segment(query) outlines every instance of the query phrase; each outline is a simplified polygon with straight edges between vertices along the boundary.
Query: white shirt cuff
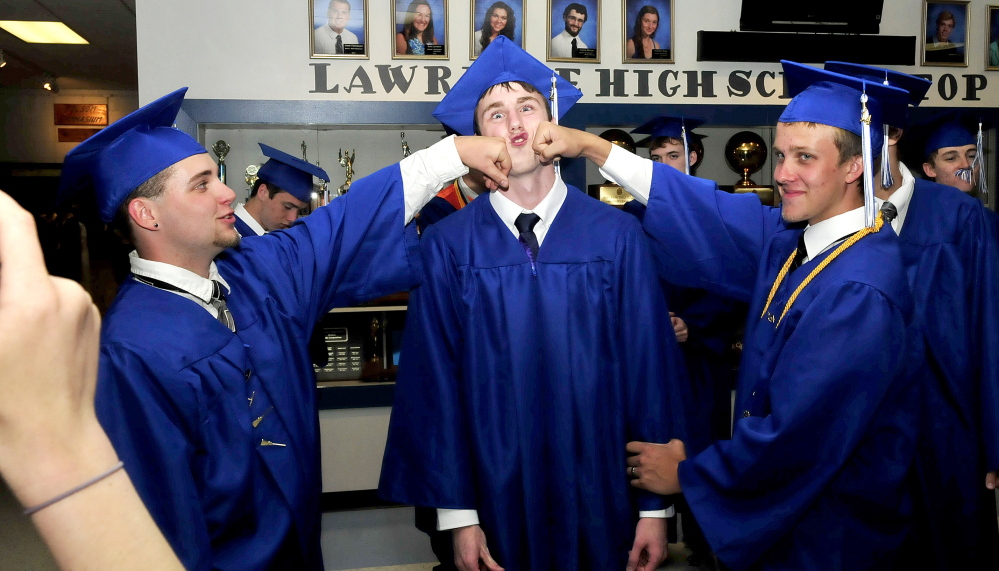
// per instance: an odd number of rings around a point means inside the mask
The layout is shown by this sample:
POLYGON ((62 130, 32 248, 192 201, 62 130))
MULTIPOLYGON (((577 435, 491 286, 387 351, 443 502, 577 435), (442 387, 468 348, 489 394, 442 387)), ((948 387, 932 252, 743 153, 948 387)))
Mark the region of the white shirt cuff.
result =
POLYGON ((444 531, 479 524, 479 518, 476 510, 458 509, 444 509, 438 508, 437 513, 438 522, 437 527, 438 531, 444 531))
POLYGON ((675 510, 673 506, 670 506, 669 508, 661 510, 643 511, 639 511, 639 518, 659 518, 661 519, 675 516, 675 510))
POLYGON ((647 205, 652 182, 653 164, 651 160, 645 159, 627 151, 616 145, 612 145, 608 157, 600 171, 602 176, 620 185, 642 204, 647 205))
POLYGON ((405 200, 405 224, 411 222, 416 213, 444 187, 455 179, 468 174, 468 169, 461 161, 452 135, 426 149, 420 150, 405 158, 399 163, 405 200))

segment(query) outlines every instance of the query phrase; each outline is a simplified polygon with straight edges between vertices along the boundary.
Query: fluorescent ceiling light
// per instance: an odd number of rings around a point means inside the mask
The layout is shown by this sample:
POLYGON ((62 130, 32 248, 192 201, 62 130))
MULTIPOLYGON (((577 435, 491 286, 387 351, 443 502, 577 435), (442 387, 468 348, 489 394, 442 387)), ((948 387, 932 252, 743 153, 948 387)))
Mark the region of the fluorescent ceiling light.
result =
POLYGON ((35 21, 22 21, 0 20, 0 27, 15 36, 28 43, 61 44, 87 44, 90 43, 61 22, 35 21))

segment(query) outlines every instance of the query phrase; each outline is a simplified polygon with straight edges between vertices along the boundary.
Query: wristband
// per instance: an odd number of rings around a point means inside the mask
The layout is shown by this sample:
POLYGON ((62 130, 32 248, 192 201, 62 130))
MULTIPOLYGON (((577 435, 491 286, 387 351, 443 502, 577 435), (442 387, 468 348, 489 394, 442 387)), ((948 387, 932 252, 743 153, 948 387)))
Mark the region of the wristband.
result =
POLYGON ((116 472, 122 469, 124 465, 123 461, 120 461, 108 470, 61 494, 49 500, 35 506, 27 508, 23 511, 23 515, 31 515, 64 499, 93 485, 110 476, 116 472))

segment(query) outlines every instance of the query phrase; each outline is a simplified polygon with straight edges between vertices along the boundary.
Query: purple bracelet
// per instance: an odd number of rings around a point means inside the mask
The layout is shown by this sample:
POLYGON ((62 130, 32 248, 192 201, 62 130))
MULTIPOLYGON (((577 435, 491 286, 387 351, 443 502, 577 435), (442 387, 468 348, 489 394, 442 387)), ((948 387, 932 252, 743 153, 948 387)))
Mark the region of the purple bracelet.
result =
POLYGON ((88 487, 93 485, 110 476, 116 472, 122 469, 124 465, 123 461, 119 461, 117 464, 105 472, 98 475, 91 479, 86 481, 78 486, 63 493, 47 501, 33 507, 27 508, 23 511, 23 515, 31 515, 64 499, 88 487))

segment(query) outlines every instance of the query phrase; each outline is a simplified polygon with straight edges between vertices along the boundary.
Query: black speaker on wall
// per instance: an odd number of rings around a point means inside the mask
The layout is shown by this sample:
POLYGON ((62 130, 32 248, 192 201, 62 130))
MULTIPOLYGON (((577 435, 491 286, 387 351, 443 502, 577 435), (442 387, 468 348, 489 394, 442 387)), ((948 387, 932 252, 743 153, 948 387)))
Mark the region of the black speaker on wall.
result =
POLYGON ((776 32, 812 32, 866 34, 879 34, 884 0, 842 0, 830 2, 811 2, 799 0, 742 0, 742 9, 740 21, 740 30, 745 31, 776 32))
POLYGON ((806 0, 742 0, 740 32, 698 31, 698 61, 773 62, 785 59, 806 63, 821 63, 830 59, 882 65, 915 65, 916 36, 878 36, 884 0, 842 0, 830 2, 810 2, 806 0))

